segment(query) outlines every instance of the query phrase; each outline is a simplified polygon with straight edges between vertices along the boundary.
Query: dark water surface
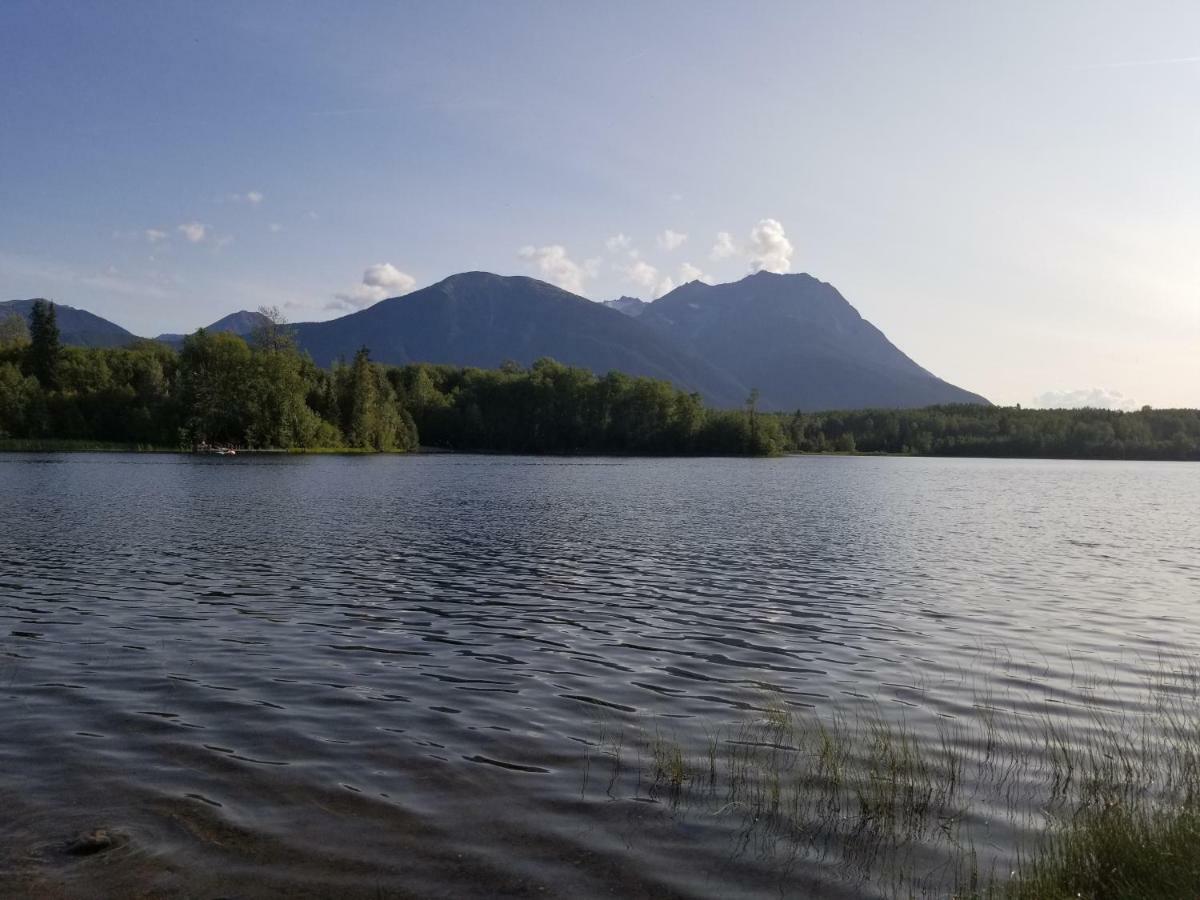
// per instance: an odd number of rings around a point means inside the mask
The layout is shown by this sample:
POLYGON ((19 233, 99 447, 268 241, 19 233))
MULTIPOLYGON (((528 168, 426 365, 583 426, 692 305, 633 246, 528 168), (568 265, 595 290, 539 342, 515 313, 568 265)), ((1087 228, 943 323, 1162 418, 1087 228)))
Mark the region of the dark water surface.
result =
MULTIPOLYGON (((1190 660, 1200 639, 1200 467, 1194 464, 832 458, 761 460, 546 459, 467 456, 225 459, 118 455, 0 455, 0 883, 3 896, 804 896, 871 895, 887 892, 837 855, 760 840, 736 804, 673 803, 644 748, 665 735, 702 753, 706 737, 762 715, 770 697, 819 715, 868 698, 921 733, 977 714, 983 693, 1014 716, 1049 703, 1085 723, 1099 703, 1135 708, 1156 670, 1190 660), (108 828, 115 846, 90 857, 64 853, 64 841, 91 828, 108 828)), ((1015 835, 998 827, 987 842, 1003 859, 1015 835)))

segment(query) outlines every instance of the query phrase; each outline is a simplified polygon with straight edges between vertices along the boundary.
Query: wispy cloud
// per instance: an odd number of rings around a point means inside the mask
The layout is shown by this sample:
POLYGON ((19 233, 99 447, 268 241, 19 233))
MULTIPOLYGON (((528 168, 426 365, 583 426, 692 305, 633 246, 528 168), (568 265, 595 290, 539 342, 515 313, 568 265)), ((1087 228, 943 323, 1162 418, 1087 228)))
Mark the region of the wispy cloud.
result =
POLYGON ((101 271, 82 271, 63 263, 8 254, 0 254, 0 275, 6 278, 20 279, 33 285, 35 294, 61 293, 65 302, 69 302, 73 291, 80 288, 105 291, 130 296, 155 299, 167 299, 176 295, 161 279, 155 280, 124 275, 115 267, 110 265, 101 271))
POLYGON ((656 237, 658 245, 662 250, 669 252, 678 248, 687 241, 688 234, 677 232, 670 229, 666 229, 656 237))
POLYGON ((565 290, 582 295, 584 291, 584 284, 587 279, 595 278, 600 260, 589 259, 580 264, 571 258, 563 245, 555 244, 541 247, 527 245, 517 250, 517 257, 535 266, 540 277, 565 290))
POLYGON ((1124 410, 1137 409, 1137 404, 1130 398, 1117 391, 1101 388, 1047 391, 1034 398, 1033 406, 1037 408, 1057 408, 1066 409, 1089 408, 1124 410))
POLYGON ((631 239, 623 233, 619 233, 606 239, 605 244, 607 250, 612 253, 628 250, 631 246, 631 239))
POLYGON ((618 267, 629 281, 644 289, 653 288, 659 277, 657 268, 644 260, 635 259, 628 266, 618 267))
POLYGON ((411 292, 417 282, 412 276, 400 270, 390 263, 378 263, 368 267, 364 272, 360 283, 347 292, 336 294, 333 300, 326 307, 330 309, 340 309, 357 310, 391 297, 401 296, 411 292))
POLYGON ((710 251, 709 255, 712 260, 717 261, 724 260, 737 254, 738 250, 733 240, 732 235, 728 232, 722 231, 717 234, 714 244, 710 251))
POLYGON ((259 205, 264 201, 265 197, 262 192, 253 190, 243 193, 233 193, 226 195, 225 199, 230 202, 235 203, 244 203, 255 207, 259 205))
POLYGON ((746 242, 737 242, 729 231, 718 232, 715 241, 708 254, 712 261, 721 261, 735 257, 741 257, 747 261, 751 272, 764 271, 783 274, 790 271, 794 247, 788 238, 783 224, 775 218, 763 218, 753 227, 746 242))
POLYGON ((208 235, 209 226, 198 222, 190 222, 178 225, 177 229, 190 243, 202 243, 208 235))
POLYGON ((696 267, 688 263, 682 264, 679 269, 680 277, 678 282, 672 276, 661 273, 657 267, 640 258, 634 258, 628 265, 614 265, 615 269, 624 275, 625 279, 656 299, 670 292, 680 283, 707 277, 696 267))

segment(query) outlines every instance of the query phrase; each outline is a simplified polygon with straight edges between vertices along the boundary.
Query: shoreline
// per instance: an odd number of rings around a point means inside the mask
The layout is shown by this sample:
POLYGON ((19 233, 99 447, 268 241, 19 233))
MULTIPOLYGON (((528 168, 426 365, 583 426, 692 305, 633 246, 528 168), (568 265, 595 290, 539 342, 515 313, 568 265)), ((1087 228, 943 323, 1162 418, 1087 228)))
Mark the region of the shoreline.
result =
MULTIPOLYGON (((1121 462, 1196 463, 1200 460, 1137 456, 1121 457, 994 455, 829 451, 819 452, 789 451, 771 455, 729 454, 662 454, 628 453, 598 450, 583 450, 571 452, 523 452, 481 449, 459 450, 437 447, 424 447, 414 450, 377 451, 354 448, 268 448, 236 449, 236 456, 512 456, 534 458, 691 459, 717 458, 729 459, 835 458, 960 459, 978 459, 1077 462, 1121 462)), ((100 453, 196 456, 212 455, 184 449, 146 445, 60 440, 0 439, 0 455, 11 453, 48 454, 100 453)))

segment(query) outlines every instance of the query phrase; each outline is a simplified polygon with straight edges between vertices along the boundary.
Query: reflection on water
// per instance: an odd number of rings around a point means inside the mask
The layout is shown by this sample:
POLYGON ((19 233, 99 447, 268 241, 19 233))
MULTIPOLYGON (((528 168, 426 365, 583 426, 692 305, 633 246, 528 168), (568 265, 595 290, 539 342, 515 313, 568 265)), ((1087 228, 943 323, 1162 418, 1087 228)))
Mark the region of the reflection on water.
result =
MULTIPOLYGON (((993 718, 1038 722, 1048 709, 1085 735, 1101 715, 1146 712, 1148 679, 1186 664, 1200 634, 1200 469, 1196 465, 845 458, 764 460, 556 460, 483 457, 214 459, 178 457, 0 456, 0 803, 0 880, 46 896, 151 896, 603 894, 638 896, 887 895, 886 860, 811 816, 769 817, 775 759, 789 784, 819 752, 808 745, 819 723, 881 717, 944 760, 960 756, 971 801, 950 804, 988 864, 1003 865, 1036 818, 1006 818, 994 803, 1020 808, 1038 766, 1014 770, 1004 791, 980 794, 977 759, 993 718), (113 839, 101 853, 67 853, 71 838, 102 827, 113 839)), ((902 847, 929 885, 946 862, 949 830, 933 816, 902 847)), ((1045 756, 1030 731, 1007 728, 1009 756, 1045 756)), ((849 739, 848 771, 871 763, 870 736, 849 739)))

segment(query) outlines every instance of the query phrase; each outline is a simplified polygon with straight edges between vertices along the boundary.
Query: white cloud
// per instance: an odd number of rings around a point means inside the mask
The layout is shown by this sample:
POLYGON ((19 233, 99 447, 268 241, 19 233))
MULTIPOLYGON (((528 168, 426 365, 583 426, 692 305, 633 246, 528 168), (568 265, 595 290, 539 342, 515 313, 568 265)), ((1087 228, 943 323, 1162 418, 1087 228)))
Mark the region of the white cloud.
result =
POLYGON ((1126 397, 1119 392, 1101 388, 1057 391, 1047 391, 1034 398, 1033 406, 1039 408, 1065 408, 1070 409, 1085 408, 1095 408, 1121 410, 1135 410, 1139 406, 1131 399, 1126 397))
POLYGON ((606 239, 605 244, 607 250, 612 253, 616 253, 623 250, 628 250, 631 245, 631 239, 623 233, 619 233, 606 239))
POLYGON ((390 263, 378 263, 365 270, 362 281, 364 285, 381 289, 385 291, 395 291, 397 295, 409 292, 415 285, 415 278, 399 270, 390 263))
POLYGON ((697 280, 709 284, 714 283, 714 278, 697 267, 688 262, 683 262, 679 269, 679 275, 680 283, 686 283, 697 280))
POLYGON ((695 280, 699 280, 709 283, 713 282, 712 277, 690 263, 684 263, 678 268, 679 276, 677 280, 669 275, 660 273, 659 269, 642 259, 635 259, 627 266, 614 265, 615 269, 623 274, 627 280, 633 283, 656 299, 671 291, 680 284, 695 280))
POLYGON ((674 250, 681 246, 687 239, 687 234, 676 232, 670 229, 665 229, 656 239, 659 247, 664 250, 669 252, 674 250))
POLYGON ((276 223, 271 223, 269 226, 269 231, 273 233, 278 233, 283 231, 284 229, 283 225, 276 223))
POLYGON ((643 288, 649 289, 654 287, 658 279, 658 269, 643 260, 637 259, 628 266, 621 269, 629 280, 643 288))
POLYGON ((261 204, 265 198, 262 192, 256 191, 250 191, 243 194, 238 193, 234 193, 227 195, 227 200, 234 203, 247 203, 253 206, 257 206, 261 204))
POLYGON ((715 242, 709 254, 711 259, 721 261, 737 254, 738 250, 733 241, 732 235, 728 232, 721 231, 717 234, 715 242))
POLYGON ((517 253, 518 257, 533 264, 536 268, 540 277, 565 290, 578 294, 583 294, 585 280, 595 276, 599 265, 599 260, 589 260, 581 265, 570 258, 564 246, 555 244, 538 248, 530 245, 520 248, 517 253))
POLYGON ((144 236, 147 241, 152 244, 155 244, 167 238, 168 234, 161 230, 152 228, 144 230, 144 236))
POLYGON ((763 219, 751 230, 749 251, 751 272, 766 271, 776 273, 785 273, 790 270, 793 247, 787 238, 782 224, 777 219, 763 219))
POLYGON ((384 299, 403 295, 412 291, 416 283, 415 278, 400 270, 390 263, 378 263, 368 267, 364 272, 360 283, 347 292, 337 294, 326 308, 361 309, 384 299))
POLYGON ((182 233, 187 240, 192 243, 201 243, 207 238, 209 226, 196 222, 180 224, 176 229, 182 233))

